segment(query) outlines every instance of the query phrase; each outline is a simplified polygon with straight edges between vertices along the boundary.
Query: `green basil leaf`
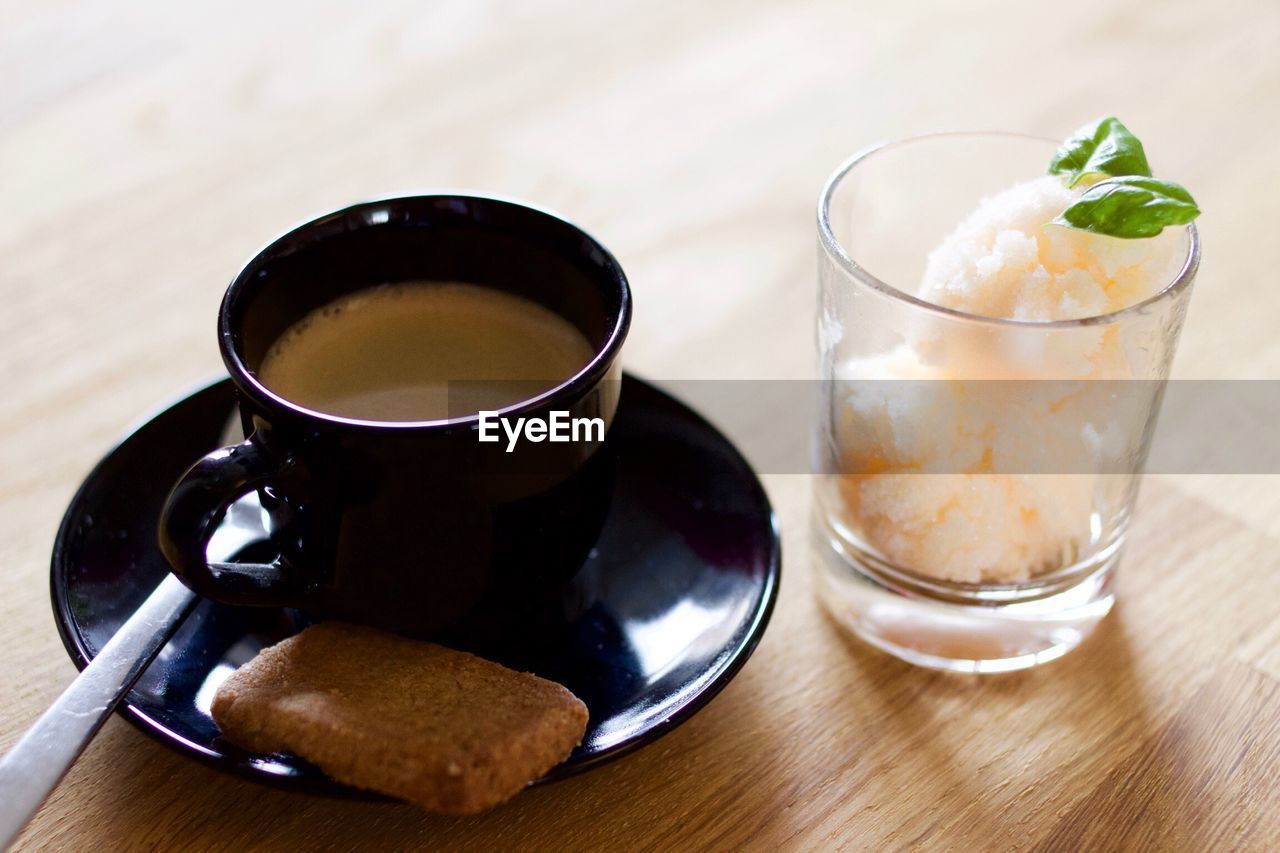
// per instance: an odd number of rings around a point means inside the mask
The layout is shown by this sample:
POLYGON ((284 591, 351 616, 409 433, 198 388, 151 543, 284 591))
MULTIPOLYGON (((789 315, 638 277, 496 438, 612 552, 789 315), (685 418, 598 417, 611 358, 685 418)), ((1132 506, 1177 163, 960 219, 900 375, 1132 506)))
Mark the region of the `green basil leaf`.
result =
POLYGON ((1083 179, 1092 175, 1121 176, 1152 176, 1141 142, 1116 117, 1106 117, 1080 128, 1059 147, 1049 166, 1048 173, 1067 175, 1069 187, 1073 187, 1083 179))
POLYGON ((1088 188, 1078 199, 1050 224, 1066 226, 1099 234, 1128 239, 1152 237, 1160 233, 1165 226, 1189 224, 1201 211, 1186 189, 1177 184, 1148 177, 1124 176, 1101 181, 1088 188))

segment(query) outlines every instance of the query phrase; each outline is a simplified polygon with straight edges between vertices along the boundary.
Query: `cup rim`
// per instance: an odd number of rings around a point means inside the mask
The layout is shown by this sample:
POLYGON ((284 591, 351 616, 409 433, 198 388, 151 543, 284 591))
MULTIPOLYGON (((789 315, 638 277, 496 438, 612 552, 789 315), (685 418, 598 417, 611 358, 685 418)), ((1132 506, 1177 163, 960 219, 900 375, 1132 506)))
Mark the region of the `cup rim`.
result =
MULTIPOLYGON (((286 409, 296 414, 338 426, 385 430, 436 429, 475 426, 480 420, 480 412, 458 417, 416 421, 389 421, 343 417, 302 406, 271 390, 249 367, 239 349, 237 337, 232 327, 235 303, 253 278, 251 274, 270 253, 291 237, 327 221, 383 205, 432 199, 492 203, 523 209, 551 220, 577 233, 592 250, 599 252, 617 288, 618 312, 604 343, 594 349, 594 357, 569 378, 533 396, 485 414, 501 417, 531 411, 555 397, 585 391, 603 380, 616 359, 629 329, 632 310, 632 297, 625 273, 614 255, 597 239, 583 228, 552 209, 507 196, 462 190, 437 189, 408 194, 396 193, 373 197, 310 217, 289 227, 261 246, 241 268, 228 287, 220 304, 218 320, 220 350, 229 373, 238 388, 261 403, 286 409)), ((369 222, 363 227, 377 227, 378 223, 369 222)))
POLYGON ((1063 329, 1112 324, 1144 312, 1147 308, 1181 293, 1194 280, 1200 261, 1200 237, 1194 222, 1187 224, 1188 250, 1181 268, 1171 281, 1154 294, 1143 300, 1111 312, 1080 318, 1057 320, 1026 320, 974 314, 929 302, 883 281, 854 260, 834 234, 830 222, 830 206, 832 198, 844 180, 859 164, 881 151, 915 142, 964 137, 1002 137, 1041 142, 1056 145, 1059 141, 1033 134, 1002 131, 940 131, 877 142, 855 153, 838 166, 827 179, 819 195, 817 206, 817 224, 820 242, 824 250, 847 274, 889 297, 929 312, 952 319, 974 323, 1015 328, 1063 329))

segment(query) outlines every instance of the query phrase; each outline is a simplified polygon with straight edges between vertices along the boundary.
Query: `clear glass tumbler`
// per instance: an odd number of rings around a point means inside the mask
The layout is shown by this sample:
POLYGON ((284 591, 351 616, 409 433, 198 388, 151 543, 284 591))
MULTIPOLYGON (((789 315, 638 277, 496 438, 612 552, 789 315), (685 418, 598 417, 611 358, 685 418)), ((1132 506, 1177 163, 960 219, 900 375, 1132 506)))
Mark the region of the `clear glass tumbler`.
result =
POLYGON ((986 196, 1044 173, 1056 145, 1046 139, 1010 134, 951 132, 872 147, 848 160, 831 176, 818 201, 819 301, 817 332, 823 395, 815 448, 815 536, 819 593, 831 614, 863 639, 911 663, 952 671, 999 672, 1034 666, 1060 656, 1080 643, 1112 608, 1112 583, 1199 259, 1195 227, 1166 229, 1169 277, 1153 296, 1113 313, 1079 319, 1037 322, 977 316, 926 302, 913 295, 931 250, 986 196))

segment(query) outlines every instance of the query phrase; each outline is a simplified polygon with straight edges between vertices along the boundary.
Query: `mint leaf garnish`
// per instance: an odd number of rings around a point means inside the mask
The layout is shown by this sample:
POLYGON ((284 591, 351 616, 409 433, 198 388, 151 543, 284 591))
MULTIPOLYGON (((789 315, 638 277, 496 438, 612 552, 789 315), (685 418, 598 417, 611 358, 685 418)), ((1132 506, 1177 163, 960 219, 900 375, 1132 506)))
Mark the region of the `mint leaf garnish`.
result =
POLYGON ((1092 124, 1081 127, 1059 147, 1049 166, 1048 173, 1065 175, 1071 188, 1087 177, 1096 175, 1115 176, 1152 176, 1141 142, 1115 117, 1103 117, 1092 124))
POLYGON ((1117 118, 1110 116, 1080 128, 1059 147, 1049 166, 1049 173, 1063 176, 1071 188, 1087 178, 1105 177, 1085 190, 1074 203, 1050 223, 1120 238, 1132 239, 1156 236, 1167 226, 1187 224, 1199 215, 1200 210, 1186 189, 1177 184, 1153 178, 1141 143, 1117 118))
POLYGON ((1124 176, 1103 180, 1086 189, 1080 198, 1050 223, 1121 238, 1145 238, 1157 235, 1167 226, 1187 224, 1199 215, 1200 209, 1186 189, 1177 184, 1144 176, 1124 176))

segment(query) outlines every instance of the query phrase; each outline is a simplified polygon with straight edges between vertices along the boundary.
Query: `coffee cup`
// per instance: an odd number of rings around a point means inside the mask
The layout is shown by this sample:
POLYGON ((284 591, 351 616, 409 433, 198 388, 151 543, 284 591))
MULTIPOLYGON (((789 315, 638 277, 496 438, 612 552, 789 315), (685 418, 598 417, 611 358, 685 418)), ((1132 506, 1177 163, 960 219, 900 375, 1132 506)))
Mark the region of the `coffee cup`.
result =
MULTIPOLYGON (((507 603, 558 585, 581 563, 597 535, 609 494, 608 432, 618 407, 621 350, 630 322, 631 300, 627 279, 614 257, 596 239, 550 212, 492 197, 444 194, 393 198, 358 204, 307 222, 276 239, 249 261, 227 289, 218 317, 220 351, 236 391, 245 440, 202 457, 179 479, 166 500, 159 525, 160 546, 177 577, 202 596, 228 604, 296 608, 315 618, 342 618, 421 636, 448 632, 507 603), (486 412, 465 410, 496 376, 466 377, 449 410, 424 419, 366 417, 299 399, 287 383, 264 381, 264 371, 289 335, 344 302, 411 283, 490 289, 466 310, 484 312, 491 301, 517 312, 520 304, 575 331, 586 346, 582 367, 551 382, 519 377, 528 390, 486 412), (270 517, 272 557, 265 560, 209 561, 206 548, 231 504, 255 493, 270 517), (565 429, 562 442, 527 426, 584 423, 583 431, 565 429), (525 425, 524 441, 510 424, 525 425)), ((359 338, 338 328, 332 338, 359 355, 359 338)), ((459 343, 469 345, 465 326, 451 328, 459 343)), ((309 357, 294 357, 305 373, 309 357)))

